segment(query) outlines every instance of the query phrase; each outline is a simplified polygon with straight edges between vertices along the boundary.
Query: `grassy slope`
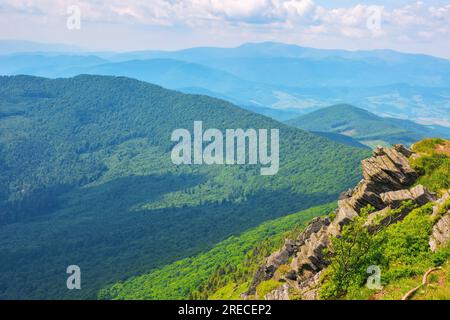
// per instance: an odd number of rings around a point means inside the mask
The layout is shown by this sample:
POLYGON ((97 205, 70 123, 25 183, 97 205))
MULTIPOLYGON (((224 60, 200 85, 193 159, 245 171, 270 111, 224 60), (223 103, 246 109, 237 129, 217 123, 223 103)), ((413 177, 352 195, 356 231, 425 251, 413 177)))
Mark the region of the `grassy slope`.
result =
MULTIPOLYGON (((245 257, 258 255, 255 250, 261 251, 261 243, 264 243, 264 253, 270 252, 279 246, 285 237, 287 232, 291 232, 294 226, 302 226, 313 217, 327 214, 335 208, 335 203, 316 207, 274 220, 266 222, 257 227, 245 232, 240 235, 229 238, 214 246, 212 250, 193 257, 184 259, 147 274, 133 278, 124 282, 117 283, 111 287, 104 289, 98 297, 105 299, 178 299, 187 298, 203 284, 210 279, 211 275, 222 266, 243 272, 243 269, 248 269, 247 275, 253 274, 256 266, 264 259, 264 255, 260 255, 259 260, 253 261, 250 265, 245 263, 245 257)), ((226 289, 222 289, 222 293, 218 293, 210 298, 238 298, 233 292, 239 294, 248 289, 246 281, 235 284, 230 278, 226 289), (239 286, 238 290, 234 289, 239 286)), ((219 287, 212 285, 211 292, 219 287)), ((221 275, 222 281, 225 276, 221 275)))
MULTIPOLYGON (((442 265, 442 269, 434 272, 428 277, 428 284, 422 287, 412 296, 412 300, 450 300, 450 263, 448 260, 442 265)), ((423 274, 418 273, 416 276, 402 278, 396 281, 394 281, 383 287, 383 289, 376 293, 368 292, 360 297, 376 300, 399 300, 408 292, 412 289, 422 284, 422 280, 423 274)), ((423 272, 425 272, 427 268, 423 268, 423 272)))

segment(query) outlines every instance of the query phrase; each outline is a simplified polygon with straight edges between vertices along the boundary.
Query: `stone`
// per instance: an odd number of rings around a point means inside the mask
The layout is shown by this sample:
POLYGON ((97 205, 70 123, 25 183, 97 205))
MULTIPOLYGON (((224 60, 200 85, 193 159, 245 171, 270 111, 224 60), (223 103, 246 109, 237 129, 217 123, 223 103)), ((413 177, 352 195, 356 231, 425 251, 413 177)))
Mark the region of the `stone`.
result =
MULTIPOLYGON (((450 238, 450 209, 445 214, 440 217, 433 227, 431 235, 429 241, 430 249, 434 252, 439 248, 445 245, 449 242, 450 238)), ((432 218, 438 218, 438 215, 442 209, 442 207, 446 201, 450 198, 450 189, 442 197, 436 201, 436 205, 433 207, 433 211, 432 218)))
POLYGON ((393 146, 395 150, 403 155, 408 158, 415 153, 412 152, 412 151, 404 147, 403 145, 399 144, 398 144, 393 145, 393 146))
POLYGON ((374 156, 368 159, 362 161, 363 176, 365 180, 374 182, 383 187, 387 187, 391 190, 399 190, 411 184, 417 179, 418 175, 411 167, 406 157, 395 149, 391 149, 379 147, 374 151, 374 156))
POLYGON ((450 209, 438 221, 433 227, 431 236, 429 241, 430 249, 434 252, 439 248, 445 245, 449 242, 450 238, 450 209))
POLYGON ((450 190, 446 192, 441 198, 437 200, 435 206, 433 206, 433 212, 432 217, 436 217, 438 213, 441 206, 450 196, 450 190))
POLYGON ((255 294, 257 286, 262 282, 268 280, 272 278, 279 267, 287 262, 291 256, 296 252, 297 246, 295 242, 287 238, 282 248, 269 256, 265 261, 257 270, 249 289, 249 294, 255 294))
POLYGON ((317 232, 324 227, 328 226, 330 224, 330 220, 329 218, 325 218, 317 217, 312 220, 301 234, 298 236, 296 245, 299 247, 304 245, 306 241, 310 238, 312 234, 317 232))
POLYGON ((300 297, 303 300, 318 300, 319 296, 320 283, 320 279, 323 272, 324 271, 320 271, 312 277, 306 281, 298 285, 298 289, 300 297))
POLYGON ((359 213, 361 209, 365 207, 369 204, 378 209, 381 209, 384 205, 378 193, 384 192, 390 190, 386 187, 379 188, 374 183, 370 181, 362 180, 357 186, 353 192, 352 197, 348 201, 353 210, 357 213, 359 213))
POLYGON ((429 191, 422 185, 418 185, 411 189, 410 190, 411 194, 413 198, 413 201, 420 206, 422 206, 430 202, 433 202, 437 200, 436 195, 433 193, 429 191))
POLYGON ((352 190, 351 188, 346 191, 342 192, 339 197, 339 200, 343 200, 349 198, 353 195, 353 188, 352 190))
POLYGON ((311 236, 299 250, 292 260, 290 267, 295 273, 297 281, 301 281, 308 278, 316 273, 320 271, 327 266, 327 262, 323 251, 329 244, 330 239, 325 226, 322 229, 315 233, 311 234, 311 236))
POLYGON ((421 206, 429 202, 436 200, 435 196, 430 192, 422 185, 418 185, 413 188, 409 190, 405 189, 401 190, 387 192, 380 195, 381 199, 385 205, 385 206, 389 206, 394 209, 399 208, 404 201, 410 200, 417 204, 421 206))
POLYGON ((289 285, 285 284, 282 285, 282 286, 273 290, 265 295, 264 298, 266 300, 290 300, 289 291, 289 285))

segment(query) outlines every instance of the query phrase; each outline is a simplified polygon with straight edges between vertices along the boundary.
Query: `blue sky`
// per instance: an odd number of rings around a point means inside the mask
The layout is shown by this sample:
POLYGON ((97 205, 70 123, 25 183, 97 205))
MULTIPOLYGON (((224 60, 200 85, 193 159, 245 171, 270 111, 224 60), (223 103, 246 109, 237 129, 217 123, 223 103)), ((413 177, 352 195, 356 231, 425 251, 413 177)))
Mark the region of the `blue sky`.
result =
POLYGON ((406 52, 423 53, 450 58, 450 1, 433 0, 423 1, 392 0, 388 1, 374 0, 370 1, 336 0, 331 1, 317 0, 113 0, 106 1, 88 0, 0 0, 0 39, 14 39, 71 44, 94 50, 111 50, 122 51, 152 49, 176 49, 199 46, 235 46, 247 42, 276 41, 320 48, 339 48, 352 50, 373 49, 392 49, 406 52), (68 8, 75 5, 80 11, 81 29, 67 29, 68 8))

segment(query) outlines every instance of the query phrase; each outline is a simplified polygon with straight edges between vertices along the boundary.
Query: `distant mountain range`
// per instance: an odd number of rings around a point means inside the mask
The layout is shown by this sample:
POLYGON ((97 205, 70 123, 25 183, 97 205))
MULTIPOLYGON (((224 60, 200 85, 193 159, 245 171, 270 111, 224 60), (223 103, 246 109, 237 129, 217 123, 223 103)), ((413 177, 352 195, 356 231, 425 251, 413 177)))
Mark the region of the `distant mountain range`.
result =
POLYGON ((382 117, 377 116, 365 110, 346 104, 324 108, 296 118, 286 121, 286 123, 302 129, 318 133, 322 133, 327 137, 331 139, 352 145, 356 145, 350 140, 344 140, 342 136, 359 141, 361 143, 371 147, 378 145, 388 145, 398 143, 409 145, 423 138, 438 137, 443 137, 450 138, 450 128, 438 126, 426 126, 417 124, 411 121, 382 117))
POLYGON ((18 40, 0 40, 0 55, 16 53, 36 53, 40 52, 51 53, 63 53, 76 52, 80 53, 83 52, 83 49, 77 46, 57 43, 44 43, 32 41, 18 40))
POLYGON ((176 51, 146 51, 122 53, 106 52, 38 53, 17 53, 0 56, 0 73, 5 75, 26 74, 56 78, 87 74, 117 75, 132 77, 188 93, 203 93, 232 102, 250 110, 256 111, 279 120, 284 120, 335 104, 346 103, 361 106, 377 115, 411 120, 422 123, 450 126, 450 61, 425 55, 408 54, 387 50, 361 51, 322 50, 270 42, 245 44, 236 48, 198 48, 176 51))

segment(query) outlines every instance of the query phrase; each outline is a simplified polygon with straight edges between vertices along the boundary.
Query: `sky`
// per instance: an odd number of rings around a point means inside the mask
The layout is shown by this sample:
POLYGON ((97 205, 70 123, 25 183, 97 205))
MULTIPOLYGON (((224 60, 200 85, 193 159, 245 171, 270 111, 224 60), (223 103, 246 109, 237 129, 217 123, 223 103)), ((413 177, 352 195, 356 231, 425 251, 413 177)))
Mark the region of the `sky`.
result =
POLYGON ((201 46, 233 47, 248 42, 274 41, 319 48, 335 48, 353 50, 390 49, 404 52, 423 53, 450 59, 450 1, 433 0, 421 1, 392 0, 388 1, 336 0, 331 1, 317 0, 110 0, 0 0, 0 39, 30 40, 38 42, 65 43, 96 51, 103 50, 123 51, 160 49, 171 50, 201 46))

